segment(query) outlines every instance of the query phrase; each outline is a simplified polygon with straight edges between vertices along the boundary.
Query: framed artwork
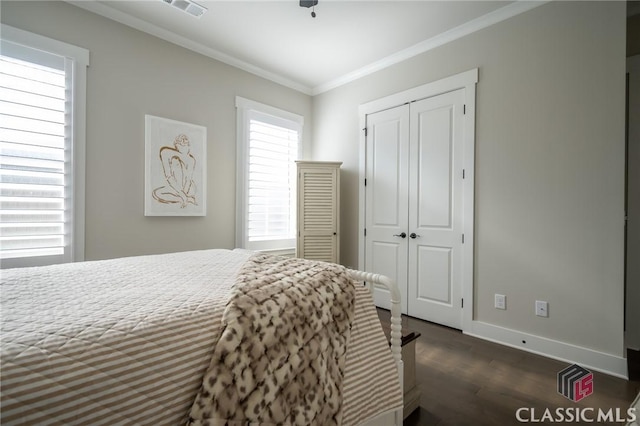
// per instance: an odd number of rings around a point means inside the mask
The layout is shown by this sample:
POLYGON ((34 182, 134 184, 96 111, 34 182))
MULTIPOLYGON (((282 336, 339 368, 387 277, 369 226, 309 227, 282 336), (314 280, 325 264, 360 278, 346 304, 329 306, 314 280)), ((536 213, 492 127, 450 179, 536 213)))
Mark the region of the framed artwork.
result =
POLYGON ((206 127, 149 115, 145 115, 145 181, 144 212, 145 216, 206 216, 206 143, 207 139, 206 127))

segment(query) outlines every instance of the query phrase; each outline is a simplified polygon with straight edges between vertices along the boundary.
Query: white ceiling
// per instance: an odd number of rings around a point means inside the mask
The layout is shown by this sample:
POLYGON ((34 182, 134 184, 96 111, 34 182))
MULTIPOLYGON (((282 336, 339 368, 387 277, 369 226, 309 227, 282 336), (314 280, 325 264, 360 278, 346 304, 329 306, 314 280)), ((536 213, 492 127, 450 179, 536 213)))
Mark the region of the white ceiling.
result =
POLYGON ((194 0, 209 10, 202 17, 196 18, 159 0, 125 0, 109 1, 69 1, 81 7, 298 90, 308 94, 320 93, 397 62, 542 4, 545 1, 441 1, 425 0, 403 1, 356 1, 320 0, 315 8, 316 18, 311 18, 311 10, 299 6, 298 0, 263 1, 246 1, 194 0))

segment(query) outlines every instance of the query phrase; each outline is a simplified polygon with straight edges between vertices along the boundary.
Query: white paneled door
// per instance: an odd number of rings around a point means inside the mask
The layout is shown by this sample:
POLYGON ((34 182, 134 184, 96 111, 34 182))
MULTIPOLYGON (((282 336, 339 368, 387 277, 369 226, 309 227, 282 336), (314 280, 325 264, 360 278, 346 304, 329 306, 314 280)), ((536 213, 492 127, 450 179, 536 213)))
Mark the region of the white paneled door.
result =
POLYGON ((462 155, 462 131, 464 94, 462 89, 419 101, 411 104, 410 129, 410 159, 409 231, 408 280, 408 313, 413 316, 457 328, 461 328, 462 308, 461 258, 462 254, 462 182, 463 178, 462 155))
MULTIPOLYGON (((365 270, 394 278, 400 284, 402 311, 407 314, 407 286, 402 284, 407 282, 408 231, 409 157, 409 104, 376 113, 367 116, 366 180, 365 185, 365 220, 366 226, 365 270)), ((375 289, 374 296, 376 305, 390 309, 390 297, 387 290, 380 287, 375 289)))
MULTIPOLYGON (((408 315, 461 329, 462 305, 463 183, 463 138, 464 90, 460 89, 372 114, 367 115, 365 212, 365 269, 394 277, 403 291, 403 311, 408 315)), ((380 289, 376 289, 376 303, 381 303, 384 298, 380 289)))

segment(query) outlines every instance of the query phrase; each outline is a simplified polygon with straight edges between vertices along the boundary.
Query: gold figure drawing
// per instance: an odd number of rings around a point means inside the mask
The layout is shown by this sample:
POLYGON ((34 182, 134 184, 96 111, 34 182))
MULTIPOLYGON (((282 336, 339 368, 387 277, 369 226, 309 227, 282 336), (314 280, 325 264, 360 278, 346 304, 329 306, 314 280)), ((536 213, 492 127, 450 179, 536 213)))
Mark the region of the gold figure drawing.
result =
POLYGON ((193 179, 193 176, 196 164, 196 159, 191 153, 191 148, 188 136, 181 134, 175 138, 173 146, 164 146, 160 148, 159 155, 167 185, 161 186, 153 190, 153 198, 161 203, 168 204, 180 204, 180 208, 184 208, 189 204, 198 205, 196 198, 196 184, 193 179))

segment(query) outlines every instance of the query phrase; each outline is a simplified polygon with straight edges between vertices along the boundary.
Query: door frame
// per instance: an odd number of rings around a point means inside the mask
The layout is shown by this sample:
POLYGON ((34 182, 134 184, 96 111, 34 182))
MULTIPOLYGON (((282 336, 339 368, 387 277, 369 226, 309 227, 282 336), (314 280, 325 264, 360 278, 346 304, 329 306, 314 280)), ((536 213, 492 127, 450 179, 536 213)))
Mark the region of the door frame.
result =
POLYGON ((358 269, 363 270, 365 263, 365 238, 364 234, 365 218, 366 138, 367 115, 415 101, 435 96, 455 90, 464 89, 464 98, 465 110, 463 126, 463 165, 465 176, 463 183, 463 226, 464 242, 462 250, 462 287, 461 292, 464 302, 462 309, 462 331, 471 329, 474 311, 474 230, 475 152, 475 123, 476 85, 478 81, 479 72, 476 68, 391 95, 363 104, 359 106, 360 133, 359 154, 359 215, 360 227, 358 241, 358 269))
POLYGON ((627 64, 626 69, 628 78, 627 97, 626 141, 627 145, 625 158, 627 164, 625 169, 626 173, 625 178, 626 187, 625 198, 625 332, 625 347, 636 351, 640 350, 640 326, 638 322, 640 304, 640 270, 631 260, 640 249, 640 221, 638 205, 635 199, 630 199, 630 195, 637 192, 640 187, 640 175, 637 171, 637 160, 640 147, 635 136, 640 134, 640 125, 629 119, 640 102, 640 91, 637 86, 640 81, 640 53, 627 58, 627 64))

